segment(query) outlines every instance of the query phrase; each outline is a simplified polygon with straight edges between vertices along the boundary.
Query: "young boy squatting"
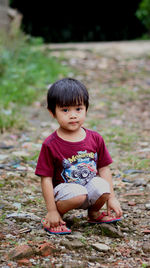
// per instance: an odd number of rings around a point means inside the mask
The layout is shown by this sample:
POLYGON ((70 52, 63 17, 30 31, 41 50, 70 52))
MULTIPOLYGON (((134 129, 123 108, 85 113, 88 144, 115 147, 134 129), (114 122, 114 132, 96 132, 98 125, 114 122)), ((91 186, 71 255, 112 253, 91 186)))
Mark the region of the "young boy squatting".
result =
POLYGON ((68 229, 63 219, 64 214, 73 209, 87 209, 89 222, 101 223, 102 222, 111 222, 119 220, 122 215, 122 211, 119 203, 115 196, 113 188, 111 172, 109 166, 112 162, 111 157, 106 147, 102 136, 95 131, 87 129, 83 127, 89 104, 89 96, 86 88, 80 81, 70 78, 65 78, 55 82, 48 91, 47 98, 47 104, 50 115, 57 120, 59 125, 58 129, 45 139, 42 146, 36 169, 35 174, 41 177, 41 186, 47 209, 47 213, 44 224, 48 229, 50 233, 67 233, 68 229), (106 202, 107 206, 107 213, 100 213, 100 210, 106 202), (111 215, 111 211, 115 211, 116 217, 111 215))

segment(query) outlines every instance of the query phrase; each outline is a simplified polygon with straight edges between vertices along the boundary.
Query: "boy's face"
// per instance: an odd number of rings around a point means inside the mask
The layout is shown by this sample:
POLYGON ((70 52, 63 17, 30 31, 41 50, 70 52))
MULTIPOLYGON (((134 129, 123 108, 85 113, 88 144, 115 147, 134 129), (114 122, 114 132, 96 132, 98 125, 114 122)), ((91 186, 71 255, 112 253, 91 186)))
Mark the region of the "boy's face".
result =
POLYGON ((55 115, 55 117, 59 124, 61 128, 62 128, 68 131, 76 131, 81 127, 85 120, 86 114, 86 109, 85 105, 79 105, 75 106, 71 106, 63 107, 56 106, 55 115))

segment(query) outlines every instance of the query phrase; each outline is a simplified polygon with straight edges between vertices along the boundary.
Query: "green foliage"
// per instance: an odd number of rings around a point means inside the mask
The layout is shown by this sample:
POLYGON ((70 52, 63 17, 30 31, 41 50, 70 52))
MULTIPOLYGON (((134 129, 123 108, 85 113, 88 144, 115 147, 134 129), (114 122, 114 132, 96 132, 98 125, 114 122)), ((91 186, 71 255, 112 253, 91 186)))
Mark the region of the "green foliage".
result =
POLYGON ((142 0, 140 3, 138 8, 136 12, 136 15, 139 20, 141 20, 141 21, 148 31, 149 33, 150 31, 150 0, 142 0))
POLYGON ((145 263, 143 263, 141 267, 144 268, 148 267, 149 266, 145 263))
POLYGON ((17 38, 13 40, 9 40, 7 36, 6 40, 3 36, 0 41, 0 55, 1 53, 0 62, 0 129, 3 129, 11 127, 18 121, 18 117, 20 110, 21 106, 25 105, 29 105, 39 97, 43 92, 43 90, 46 90, 48 85, 53 82, 57 79, 61 77, 66 76, 68 72, 67 68, 63 66, 53 58, 49 56, 47 52, 42 52, 37 46, 41 45, 42 39, 31 38, 27 40, 26 36, 21 35, 17 38))

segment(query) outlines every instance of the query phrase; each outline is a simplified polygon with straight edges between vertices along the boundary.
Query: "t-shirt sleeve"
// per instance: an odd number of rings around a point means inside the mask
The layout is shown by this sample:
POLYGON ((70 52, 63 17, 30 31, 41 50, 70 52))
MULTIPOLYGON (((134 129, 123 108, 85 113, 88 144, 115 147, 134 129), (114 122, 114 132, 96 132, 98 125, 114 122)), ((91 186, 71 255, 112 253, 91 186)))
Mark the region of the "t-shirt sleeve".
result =
POLYGON ((36 175, 46 177, 53 177, 54 169, 53 158, 51 152, 49 148, 46 144, 43 144, 41 149, 37 164, 35 172, 36 175))
POLYGON ((113 162, 111 157, 105 144, 104 140, 100 135, 98 143, 99 148, 98 151, 98 168, 101 168, 106 166, 112 163, 113 162))

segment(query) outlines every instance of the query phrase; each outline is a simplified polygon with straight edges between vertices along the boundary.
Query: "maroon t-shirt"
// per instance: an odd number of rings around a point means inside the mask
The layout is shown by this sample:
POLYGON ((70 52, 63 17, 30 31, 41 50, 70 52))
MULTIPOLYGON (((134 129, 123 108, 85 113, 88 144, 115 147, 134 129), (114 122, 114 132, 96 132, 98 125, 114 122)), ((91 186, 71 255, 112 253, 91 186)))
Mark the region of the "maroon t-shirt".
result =
POLYGON ((98 169, 108 165, 112 163, 112 160, 101 135, 94 131, 88 129, 84 129, 86 132, 86 137, 82 141, 76 142, 72 142, 66 141, 62 139, 58 136, 56 131, 46 138, 42 146, 41 150, 37 164, 35 174, 39 176, 48 177, 53 177, 53 186, 66 182, 73 182, 85 185, 91 178, 95 177, 98 173, 98 169))

